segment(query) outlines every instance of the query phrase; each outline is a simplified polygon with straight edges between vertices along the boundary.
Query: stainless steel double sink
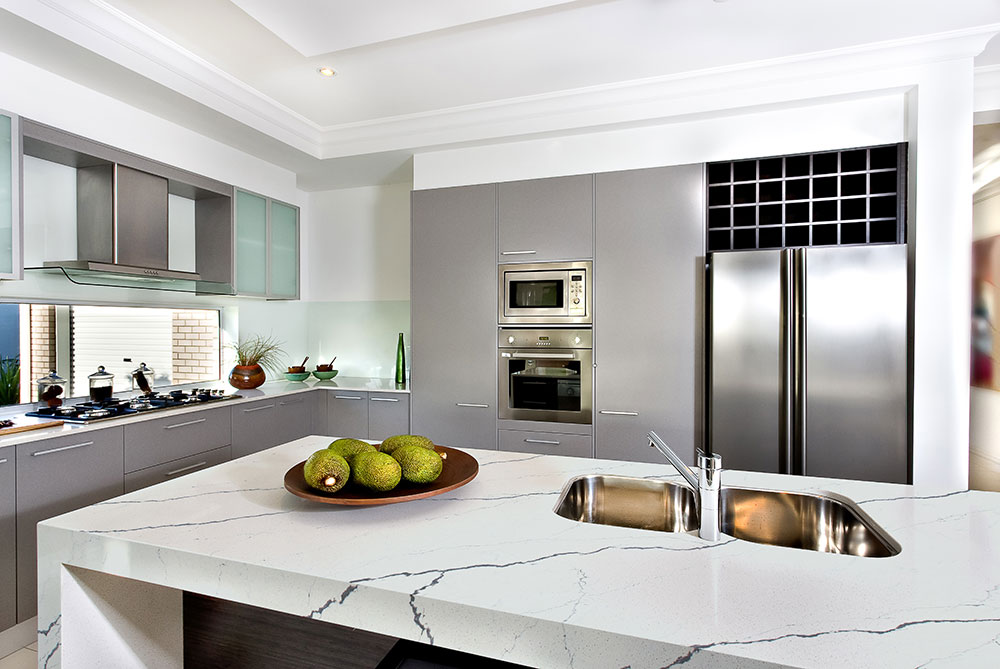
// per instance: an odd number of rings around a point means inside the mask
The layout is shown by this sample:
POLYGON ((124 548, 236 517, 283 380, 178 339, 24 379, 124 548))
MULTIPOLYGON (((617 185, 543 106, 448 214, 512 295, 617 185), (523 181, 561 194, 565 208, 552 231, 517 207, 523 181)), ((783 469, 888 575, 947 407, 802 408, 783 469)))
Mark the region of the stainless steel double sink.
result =
MULTIPOLYGON (((890 557, 902 551, 900 545, 849 499, 831 493, 821 494, 725 487, 721 490, 720 523, 722 532, 735 538, 756 543, 865 557, 890 557)), ((698 511, 694 493, 686 486, 662 480, 603 475, 588 475, 571 479, 564 488, 555 509, 558 515, 575 521, 667 532, 685 532, 698 529, 698 511)))

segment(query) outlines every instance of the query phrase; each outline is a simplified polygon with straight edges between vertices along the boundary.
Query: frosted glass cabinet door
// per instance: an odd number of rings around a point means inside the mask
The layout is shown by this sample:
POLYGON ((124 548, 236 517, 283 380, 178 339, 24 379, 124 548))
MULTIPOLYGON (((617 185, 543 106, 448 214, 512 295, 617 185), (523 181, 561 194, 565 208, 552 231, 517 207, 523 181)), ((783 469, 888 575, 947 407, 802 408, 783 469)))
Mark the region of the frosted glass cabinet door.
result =
POLYGON ((0 111, 0 278, 18 279, 22 278, 21 258, 21 209, 20 205, 21 185, 21 157, 18 118, 14 115, 0 111))
POLYGON ((270 275, 269 296, 282 297, 294 298, 298 296, 298 208, 272 200, 271 205, 270 254, 270 275))
POLYGON ((262 296, 267 294, 267 269, 268 265, 267 240, 267 199, 261 196, 238 190, 236 194, 236 258, 237 262, 236 281, 237 294, 262 296))

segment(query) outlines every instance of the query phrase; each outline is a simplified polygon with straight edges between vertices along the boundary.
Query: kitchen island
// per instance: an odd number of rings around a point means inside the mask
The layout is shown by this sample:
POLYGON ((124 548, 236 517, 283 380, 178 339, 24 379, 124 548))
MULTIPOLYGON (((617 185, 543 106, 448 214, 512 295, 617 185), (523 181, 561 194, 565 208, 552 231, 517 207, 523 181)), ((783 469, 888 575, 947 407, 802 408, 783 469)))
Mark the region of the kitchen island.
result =
POLYGON ((39 665, 48 667, 143 666, 180 667, 183 660, 182 593, 186 591, 536 667, 833 667, 1000 666, 1000 565, 994 551, 1000 543, 1000 494, 925 490, 906 486, 724 471, 723 485, 841 493, 854 500, 903 547, 894 558, 864 558, 761 545, 726 537, 714 544, 689 533, 672 534, 575 522, 552 513, 562 487, 573 476, 593 473, 679 479, 670 466, 471 450, 481 465, 478 477, 466 486, 440 496, 404 504, 359 508, 316 504, 289 494, 281 487, 284 471, 330 441, 328 437, 309 437, 46 521, 39 525, 39 665))

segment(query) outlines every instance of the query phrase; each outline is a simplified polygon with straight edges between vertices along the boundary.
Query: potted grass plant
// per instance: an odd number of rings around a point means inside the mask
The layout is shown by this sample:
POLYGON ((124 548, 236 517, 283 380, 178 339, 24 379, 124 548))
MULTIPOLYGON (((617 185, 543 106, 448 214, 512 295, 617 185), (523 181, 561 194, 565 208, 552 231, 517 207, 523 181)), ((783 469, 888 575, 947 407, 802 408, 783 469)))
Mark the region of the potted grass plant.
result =
POLYGON ((256 388, 266 381, 265 369, 276 373, 280 372, 284 353, 281 347, 281 343, 272 337, 265 337, 261 335, 252 335, 241 339, 230 347, 235 351, 237 364, 233 369, 229 377, 229 383, 236 388, 245 390, 256 388))

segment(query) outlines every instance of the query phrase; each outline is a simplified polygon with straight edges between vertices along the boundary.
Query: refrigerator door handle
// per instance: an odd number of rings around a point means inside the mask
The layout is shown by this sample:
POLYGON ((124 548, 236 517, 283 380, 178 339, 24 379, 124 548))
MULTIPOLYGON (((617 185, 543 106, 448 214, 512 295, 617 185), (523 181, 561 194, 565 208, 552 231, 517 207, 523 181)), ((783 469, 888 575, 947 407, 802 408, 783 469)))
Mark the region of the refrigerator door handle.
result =
POLYGON ((779 470, 786 474, 800 474, 804 473, 805 447, 805 339, 806 316, 805 311, 805 274, 806 252, 804 248, 782 250, 781 261, 781 325, 779 335, 780 340, 781 366, 779 377, 780 390, 779 419, 779 470))
POLYGON ((779 382, 779 419, 778 426, 779 448, 779 472, 783 474, 792 474, 793 451, 794 397, 794 340, 791 324, 794 319, 794 249, 781 250, 780 263, 780 308, 779 343, 780 359, 779 382))

